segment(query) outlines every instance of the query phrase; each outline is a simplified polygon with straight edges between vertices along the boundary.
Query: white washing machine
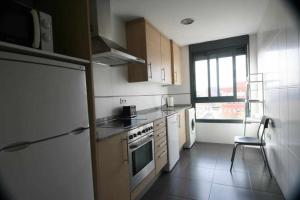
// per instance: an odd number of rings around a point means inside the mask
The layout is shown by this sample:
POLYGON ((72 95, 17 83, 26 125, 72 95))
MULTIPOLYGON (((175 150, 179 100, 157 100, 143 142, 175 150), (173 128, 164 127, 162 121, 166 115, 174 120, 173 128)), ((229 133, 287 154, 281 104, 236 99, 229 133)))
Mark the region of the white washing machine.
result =
POLYGON ((186 148, 191 148, 194 143, 195 143, 196 137, 196 131, 195 114, 195 110, 194 108, 190 108, 185 110, 186 122, 186 126, 187 140, 184 146, 186 148))

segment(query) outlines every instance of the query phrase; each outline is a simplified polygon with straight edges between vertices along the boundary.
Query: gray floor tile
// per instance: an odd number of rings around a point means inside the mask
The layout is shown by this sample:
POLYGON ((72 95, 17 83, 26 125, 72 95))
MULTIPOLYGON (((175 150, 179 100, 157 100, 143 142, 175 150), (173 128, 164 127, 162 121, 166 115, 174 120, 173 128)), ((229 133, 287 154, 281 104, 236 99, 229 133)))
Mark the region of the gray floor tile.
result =
POLYGON ((252 186, 253 190, 256 190, 265 192, 269 192, 278 194, 282 194, 280 188, 274 178, 271 178, 267 173, 264 175, 260 174, 256 174, 250 173, 250 179, 252 186))
POLYGON ((143 198, 143 200, 181 200, 192 199, 196 200, 207 199, 235 200, 262 199, 272 199, 276 200, 283 199, 280 189, 274 178, 270 179, 267 169, 264 163, 259 149, 247 148, 241 149, 237 152, 233 168, 233 174, 230 173, 230 161, 233 145, 202 143, 196 143, 191 150, 185 150, 181 152, 180 159, 174 169, 169 173, 163 173, 143 198))
POLYGON ((162 193, 151 191, 152 192, 148 192, 141 200, 193 200, 195 199, 180 197, 181 196, 176 196, 166 193, 162 193))
POLYGON ((257 200, 284 200, 284 197, 281 195, 271 193, 263 192, 254 191, 253 194, 254 192, 254 199, 257 200))
POLYGON ((250 190, 240 188, 229 186, 220 185, 216 184, 213 184, 211 189, 210 200, 249 200, 253 200, 254 198, 253 192, 250 190))
POLYGON ((248 173, 240 172, 232 172, 231 174, 229 170, 215 170, 214 174, 213 183, 215 183, 225 185, 241 187, 249 189, 251 189, 251 186, 249 177, 248 173))
POLYGON ((213 169, 205 168, 195 165, 187 164, 186 166, 182 167, 178 167, 172 171, 171 176, 184 178, 193 179, 194 179, 207 182, 212 182, 213 178, 214 171, 213 169))
POLYGON ((206 168, 214 169, 216 165, 217 161, 216 157, 204 156, 201 156, 197 157, 192 157, 187 160, 191 166, 192 165, 193 165, 206 168))
POLYGON ((177 196, 184 198, 188 198, 200 200, 204 199, 207 200, 209 196, 212 183, 197 180, 193 180, 184 178, 170 177, 169 182, 164 184, 164 188, 168 193, 172 195, 177 196))

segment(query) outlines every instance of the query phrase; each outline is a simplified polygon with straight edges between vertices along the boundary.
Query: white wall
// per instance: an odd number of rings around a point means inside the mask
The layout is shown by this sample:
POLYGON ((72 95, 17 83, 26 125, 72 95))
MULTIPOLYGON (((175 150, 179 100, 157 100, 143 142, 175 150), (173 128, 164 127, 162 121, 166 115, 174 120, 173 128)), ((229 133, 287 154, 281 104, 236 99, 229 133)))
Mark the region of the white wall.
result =
MULTIPOLYGON (((128 83, 127 78, 127 66, 110 67, 108 66, 97 64, 93 64, 94 76, 95 98, 96 113, 96 117, 99 118, 115 115, 119 114, 120 110, 123 105, 120 104, 120 98, 126 99, 126 105, 136 105, 138 110, 161 106, 161 94, 167 94, 167 88, 163 87, 159 84, 151 83, 128 83)), ((113 15, 112 22, 112 39, 116 41, 120 44, 126 46, 125 25, 120 19, 113 15)))
POLYGON ((258 71, 264 73, 265 83, 266 114, 273 119, 273 127, 269 129, 267 140, 267 153, 271 164, 271 168, 287 200, 295 188, 299 189, 300 167, 300 114, 300 90, 299 37, 299 28, 296 24, 297 22, 291 14, 292 12, 282 5, 279 0, 272 0, 269 4, 268 8, 259 29, 257 36, 258 44, 258 71))
MULTIPOLYGON (((233 140, 234 136, 239 136, 243 135, 243 124, 239 123, 206 123, 200 122, 202 123, 197 123, 196 128, 196 140, 202 142, 224 143, 233 144, 233 140)), ((191 104, 190 91, 190 82, 189 59, 189 51, 188 46, 183 46, 185 47, 181 47, 182 60, 182 64, 183 84, 180 86, 172 86, 168 88, 168 93, 174 96, 176 103, 183 104, 191 104)), ((250 36, 249 40, 250 54, 250 63, 251 73, 255 73, 257 70, 257 63, 256 36, 255 34, 250 36)), ((247 132, 247 136, 255 136, 256 132, 256 125, 249 125, 249 128, 247 132)))

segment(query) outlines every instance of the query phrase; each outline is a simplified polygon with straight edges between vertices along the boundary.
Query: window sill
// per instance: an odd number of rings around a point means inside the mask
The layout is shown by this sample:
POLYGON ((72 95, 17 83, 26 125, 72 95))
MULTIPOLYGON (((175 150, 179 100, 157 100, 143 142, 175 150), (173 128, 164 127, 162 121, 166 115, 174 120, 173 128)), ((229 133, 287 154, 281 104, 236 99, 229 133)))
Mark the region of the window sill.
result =
POLYGON ((229 119, 228 120, 222 119, 196 119, 196 122, 199 123, 235 123, 242 124, 243 122, 243 120, 229 119))

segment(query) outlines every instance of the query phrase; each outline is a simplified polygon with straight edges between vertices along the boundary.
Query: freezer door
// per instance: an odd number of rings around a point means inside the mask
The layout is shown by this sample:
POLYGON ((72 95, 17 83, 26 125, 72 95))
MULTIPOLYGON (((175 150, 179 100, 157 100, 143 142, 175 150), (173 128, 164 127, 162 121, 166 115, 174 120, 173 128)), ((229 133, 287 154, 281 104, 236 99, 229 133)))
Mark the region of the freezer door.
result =
POLYGON ((58 67, 54 61, 49 62, 49 64, 39 64, 32 61, 24 62, 0 59, 0 90, 2 93, 0 100, 0 148, 13 143, 23 141, 33 141, 58 135, 72 130, 78 127, 84 127, 88 126, 87 100, 86 91, 86 86, 85 71, 69 68, 71 64, 65 63, 63 67, 58 67))
POLYGON ((93 200, 92 170, 91 163, 89 129, 78 135, 69 135, 34 144, 22 150, 11 152, 0 152, 0 199, 9 200, 93 200))

